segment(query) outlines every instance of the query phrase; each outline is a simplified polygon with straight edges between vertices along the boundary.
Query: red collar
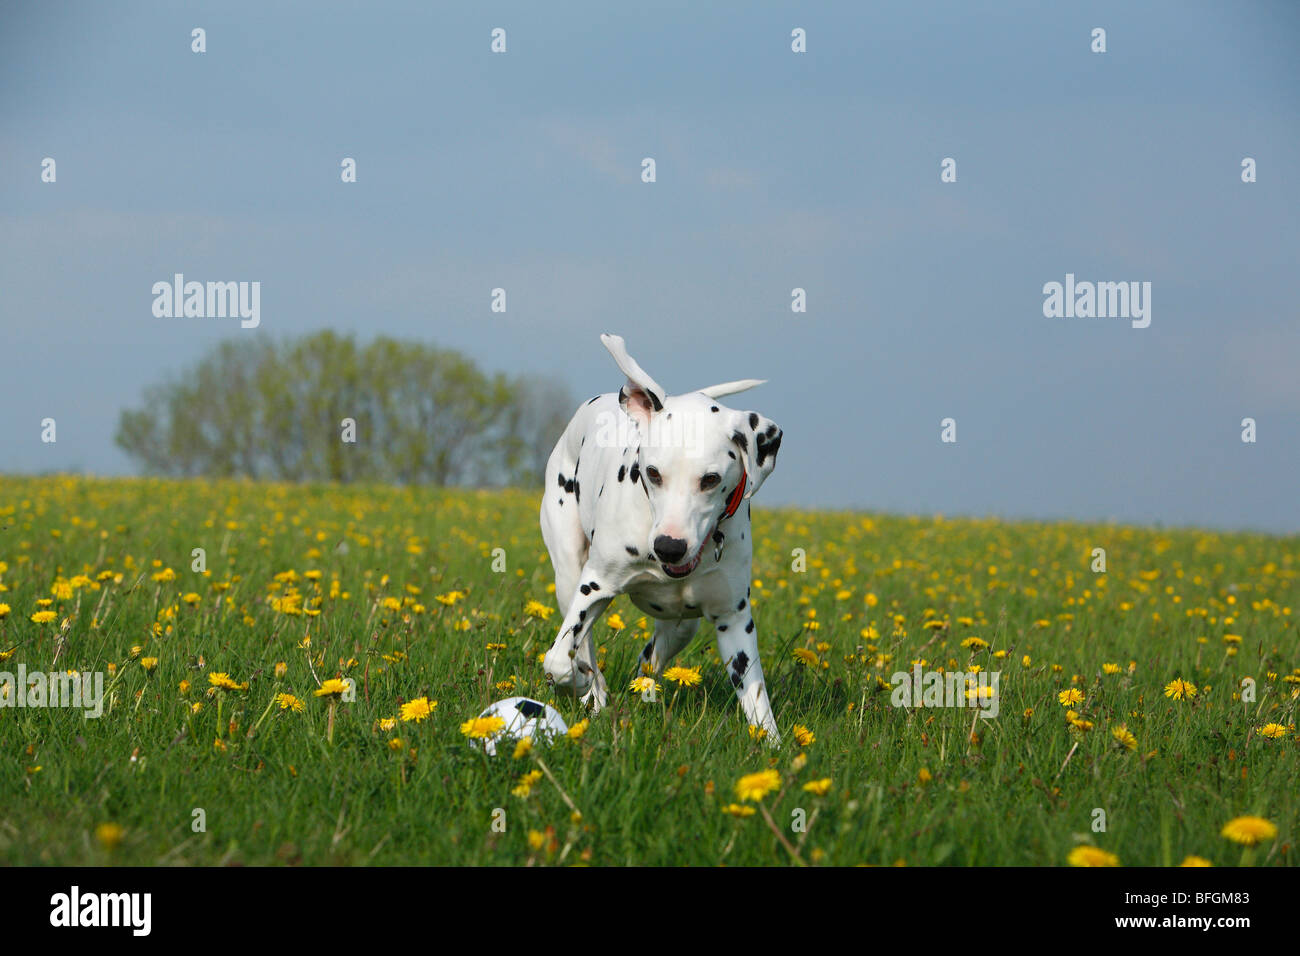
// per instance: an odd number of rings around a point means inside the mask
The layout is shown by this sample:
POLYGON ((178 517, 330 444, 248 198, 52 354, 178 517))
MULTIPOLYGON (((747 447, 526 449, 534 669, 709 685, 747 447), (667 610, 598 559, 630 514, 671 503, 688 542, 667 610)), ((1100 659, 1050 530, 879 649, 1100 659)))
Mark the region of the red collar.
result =
POLYGON ((742 464, 742 472, 738 483, 735 489, 729 497, 722 518, 729 518, 735 514, 738 509, 743 498, 745 489, 747 482, 747 473, 742 464))

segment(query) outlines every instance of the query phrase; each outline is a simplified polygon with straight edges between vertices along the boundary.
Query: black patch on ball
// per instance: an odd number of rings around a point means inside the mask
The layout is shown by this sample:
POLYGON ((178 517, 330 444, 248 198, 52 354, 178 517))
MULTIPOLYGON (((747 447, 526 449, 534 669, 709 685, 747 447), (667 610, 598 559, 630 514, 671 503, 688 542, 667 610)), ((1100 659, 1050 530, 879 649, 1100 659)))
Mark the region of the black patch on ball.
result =
POLYGON ((530 719, 545 714, 545 706, 537 701, 526 699, 520 701, 515 704, 516 709, 530 719))

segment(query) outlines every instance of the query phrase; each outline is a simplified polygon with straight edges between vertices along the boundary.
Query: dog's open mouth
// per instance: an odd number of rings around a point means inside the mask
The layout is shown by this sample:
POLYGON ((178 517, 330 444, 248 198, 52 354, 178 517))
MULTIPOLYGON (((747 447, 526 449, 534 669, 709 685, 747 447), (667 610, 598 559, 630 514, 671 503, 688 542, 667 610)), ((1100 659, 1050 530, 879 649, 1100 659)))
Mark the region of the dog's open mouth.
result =
POLYGON ((704 551, 704 544, 702 544, 692 559, 684 564, 674 565, 660 564, 666 574, 673 578, 682 578, 693 572, 700 562, 704 551))

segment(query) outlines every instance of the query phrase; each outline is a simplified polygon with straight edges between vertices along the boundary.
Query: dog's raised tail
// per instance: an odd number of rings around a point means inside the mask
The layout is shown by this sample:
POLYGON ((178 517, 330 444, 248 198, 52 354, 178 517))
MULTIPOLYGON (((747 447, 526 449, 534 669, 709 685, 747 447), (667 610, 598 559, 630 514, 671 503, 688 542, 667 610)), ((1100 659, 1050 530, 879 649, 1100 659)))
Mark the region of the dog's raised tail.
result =
POLYGON ((746 379, 713 385, 698 390, 710 398, 717 398, 745 391, 763 384, 768 380, 746 379))

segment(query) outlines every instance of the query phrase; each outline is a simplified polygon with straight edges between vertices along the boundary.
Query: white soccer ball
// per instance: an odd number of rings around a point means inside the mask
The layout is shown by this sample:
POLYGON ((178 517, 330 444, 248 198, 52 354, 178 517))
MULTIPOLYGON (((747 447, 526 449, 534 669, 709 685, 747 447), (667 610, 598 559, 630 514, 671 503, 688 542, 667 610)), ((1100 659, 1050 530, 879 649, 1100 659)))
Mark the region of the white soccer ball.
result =
MULTIPOLYGON (((480 718, 499 717, 506 723, 502 728, 490 736, 481 740, 481 744, 488 755, 495 756, 498 743, 518 740, 524 737, 532 737, 535 744, 547 744, 552 737, 566 735, 569 728, 560 714, 552 707, 530 698, 516 696, 494 702, 480 714, 480 718)), ((470 740, 471 745, 480 745, 480 740, 470 740)))

